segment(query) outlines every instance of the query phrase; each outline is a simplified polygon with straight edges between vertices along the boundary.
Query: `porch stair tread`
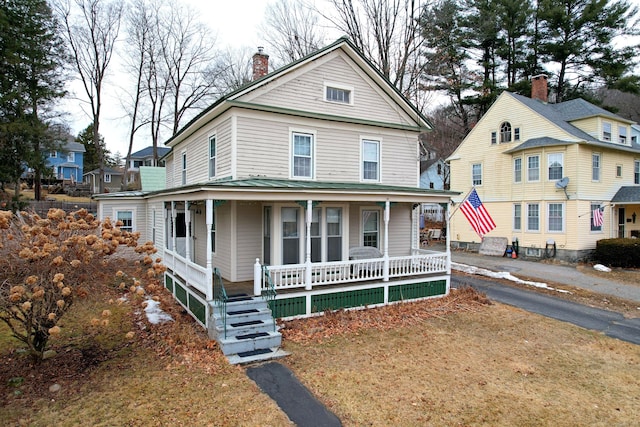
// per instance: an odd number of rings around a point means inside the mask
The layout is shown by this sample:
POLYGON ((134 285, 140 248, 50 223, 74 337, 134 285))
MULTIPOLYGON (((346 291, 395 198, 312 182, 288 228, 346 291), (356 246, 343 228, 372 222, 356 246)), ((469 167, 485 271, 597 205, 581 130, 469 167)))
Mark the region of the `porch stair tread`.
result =
POLYGON ((291 354, 277 347, 251 352, 246 352, 239 354, 231 355, 227 356, 229 363, 233 365, 246 364, 260 362, 275 359, 282 358, 287 356, 291 354))

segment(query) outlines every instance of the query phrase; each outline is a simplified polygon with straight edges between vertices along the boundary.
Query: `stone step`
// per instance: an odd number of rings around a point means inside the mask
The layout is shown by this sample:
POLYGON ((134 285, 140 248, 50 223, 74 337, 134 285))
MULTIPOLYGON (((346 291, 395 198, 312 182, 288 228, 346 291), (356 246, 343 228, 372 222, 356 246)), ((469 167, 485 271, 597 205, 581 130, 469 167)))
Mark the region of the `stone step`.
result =
MULTIPOLYGON (((265 320, 259 320, 243 322, 231 322, 227 318, 226 333, 226 337, 236 336, 246 334, 271 331, 276 330, 275 322, 272 318, 265 320)), ((215 325, 216 334, 221 337, 225 337, 224 326, 221 322, 215 325)))
POLYGON ((254 333, 224 338, 220 336, 217 338, 224 355, 228 356, 228 355, 270 348, 276 348, 281 346, 281 336, 280 332, 274 331, 267 332, 254 333))
POLYGON ((230 364, 234 365, 241 364, 245 364, 265 361, 284 357, 290 354, 281 349, 273 347, 273 348, 264 349, 236 354, 228 355, 227 358, 230 364))

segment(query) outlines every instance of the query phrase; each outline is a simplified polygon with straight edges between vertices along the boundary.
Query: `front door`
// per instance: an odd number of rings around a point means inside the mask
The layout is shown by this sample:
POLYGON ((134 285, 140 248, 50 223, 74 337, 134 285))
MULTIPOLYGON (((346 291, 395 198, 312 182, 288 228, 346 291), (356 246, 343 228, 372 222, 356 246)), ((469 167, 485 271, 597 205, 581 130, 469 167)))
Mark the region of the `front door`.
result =
POLYGON ((625 236, 625 208, 618 208, 618 238, 624 238, 625 236))

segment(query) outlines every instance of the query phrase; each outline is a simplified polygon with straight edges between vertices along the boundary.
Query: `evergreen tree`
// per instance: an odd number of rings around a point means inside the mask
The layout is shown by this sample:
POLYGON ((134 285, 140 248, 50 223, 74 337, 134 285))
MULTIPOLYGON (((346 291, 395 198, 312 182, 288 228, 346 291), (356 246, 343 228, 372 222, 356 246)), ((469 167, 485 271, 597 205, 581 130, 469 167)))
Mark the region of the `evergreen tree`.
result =
POLYGON ((56 22, 46 0, 5 0, 0 3, 0 155, 3 180, 10 180, 16 184, 16 194, 19 194, 19 180, 26 167, 34 169, 35 197, 40 199, 40 179, 45 167, 45 157, 44 152, 53 147, 53 141, 48 130, 48 115, 53 102, 64 95, 61 69, 64 59, 64 54, 56 22))
POLYGON ((105 166, 116 166, 116 163, 108 149, 106 147, 103 135, 99 135, 97 139, 94 139, 93 125, 91 124, 77 135, 76 142, 83 144, 85 148, 83 167, 85 172, 94 171, 92 170, 100 169, 100 152, 102 152, 104 156, 104 162, 105 166), (100 147, 96 148, 94 141, 99 140, 100 147))
POLYGON ((557 79, 556 93, 558 102, 578 94, 584 90, 584 86, 596 82, 612 85, 632 68, 633 48, 617 49, 613 43, 616 37, 631 34, 630 19, 637 14, 637 8, 631 8, 628 2, 622 0, 613 2, 608 0, 540 0, 541 39, 540 50, 547 60, 558 65, 559 69, 557 79))

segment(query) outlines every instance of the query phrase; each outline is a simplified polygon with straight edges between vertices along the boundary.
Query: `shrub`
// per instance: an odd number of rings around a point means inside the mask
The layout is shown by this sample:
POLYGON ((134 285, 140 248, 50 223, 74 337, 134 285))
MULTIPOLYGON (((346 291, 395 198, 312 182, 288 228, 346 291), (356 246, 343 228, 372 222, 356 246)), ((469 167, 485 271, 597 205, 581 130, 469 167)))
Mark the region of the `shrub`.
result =
POLYGON ((640 239, 618 238, 615 239, 602 239, 597 242, 594 257, 596 261, 609 266, 620 267, 640 267, 640 239))
MULTIPOLYGON (((75 299, 87 295, 87 287, 103 267, 105 258, 112 256, 126 246, 141 254, 147 254, 145 265, 148 269, 148 278, 162 273, 165 269, 148 256, 156 251, 150 242, 138 246, 139 234, 121 231, 118 224, 113 224, 108 218, 102 223, 84 209, 68 214, 59 209, 51 209, 45 219, 34 213, 0 211, 0 319, 7 324, 16 338, 26 344, 30 353, 35 360, 41 360, 50 337, 60 333, 59 321, 72 306, 75 299)), ((134 260, 123 256, 123 263, 134 260)))

